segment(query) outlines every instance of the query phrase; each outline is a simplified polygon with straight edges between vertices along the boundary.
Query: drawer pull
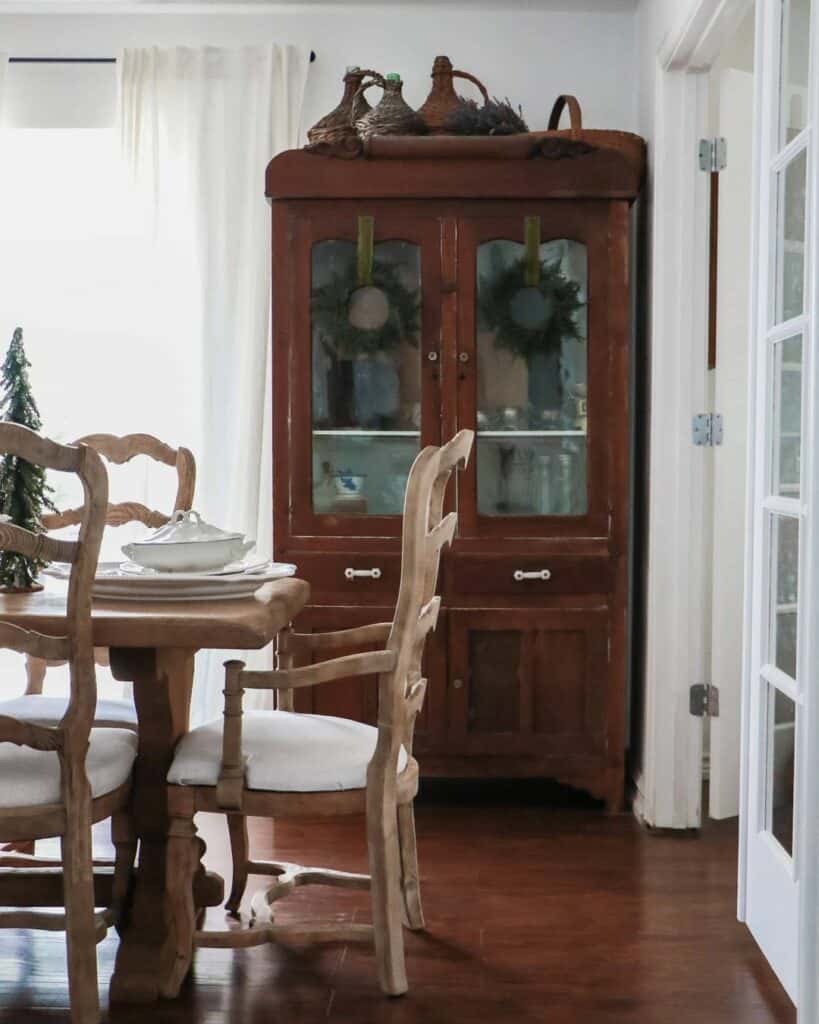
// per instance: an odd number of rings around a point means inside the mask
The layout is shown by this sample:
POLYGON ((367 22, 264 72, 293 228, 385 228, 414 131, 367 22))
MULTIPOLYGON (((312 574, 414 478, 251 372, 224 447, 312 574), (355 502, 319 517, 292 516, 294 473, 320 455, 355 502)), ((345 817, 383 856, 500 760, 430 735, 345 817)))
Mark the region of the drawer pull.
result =
POLYGON ((551 577, 551 570, 545 569, 534 571, 526 571, 518 569, 513 572, 513 577, 515 581, 536 580, 548 581, 551 577))
POLYGON ((347 580, 353 580, 360 578, 380 579, 382 574, 380 568, 376 567, 369 569, 355 569, 351 567, 347 567, 344 571, 344 575, 347 580))

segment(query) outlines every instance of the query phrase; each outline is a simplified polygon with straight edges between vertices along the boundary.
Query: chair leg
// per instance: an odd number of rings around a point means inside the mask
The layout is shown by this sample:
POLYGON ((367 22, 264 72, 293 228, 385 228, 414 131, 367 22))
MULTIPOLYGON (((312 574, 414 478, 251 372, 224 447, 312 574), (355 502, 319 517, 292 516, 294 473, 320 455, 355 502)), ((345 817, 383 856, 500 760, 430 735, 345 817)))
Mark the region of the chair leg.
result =
POLYGON ((26 672, 27 678, 26 695, 37 695, 42 694, 44 682, 47 670, 47 660, 30 655, 26 655, 26 672))
POLYGON ((398 838, 397 816, 395 803, 385 799, 383 793, 371 792, 368 788, 367 807, 367 834, 371 884, 371 896, 375 949, 380 985, 387 995, 403 995, 408 989, 405 967, 402 922, 401 855, 398 838))
POLYGON ((112 890, 112 903, 111 908, 114 912, 114 922, 118 930, 122 928, 124 916, 127 910, 132 880, 132 874, 137 848, 137 838, 131 816, 126 808, 115 813, 112 817, 112 839, 115 849, 114 874, 112 890))
POLYGON ((402 874, 401 881, 405 924, 412 930, 424 930, 425 924, 421 900, 413 803, 399 805, 397 812, 398 820, 398 833, 400 849, 402 874))
POLYGON ((233 914, 238 914, 242 898, 246 887, 248 876, 249 844, 246 815, 228 813, 226 817, 228 826, 232 860, 232 883, 230 895, 225 905, 226 910, 233 914))
POLYGON ((200 845, 192 816, 173 816, 170 821, 166 853, 166 873, 167 943, 169 947, 165 959, 174 965, 162 985, 161 996, 172 999, 177 996, 192 963, 197 914, 193 892, 194 878, 199 867, 200 845))
POLYGON ((67 815, 66 832, 61 841, 63 866, 67 959, 71 1015, 71 1024, 97 1024, 100 1018, 97 971, 96 943, 90 817, 90 796, 73 801, 71 812, 67 815))

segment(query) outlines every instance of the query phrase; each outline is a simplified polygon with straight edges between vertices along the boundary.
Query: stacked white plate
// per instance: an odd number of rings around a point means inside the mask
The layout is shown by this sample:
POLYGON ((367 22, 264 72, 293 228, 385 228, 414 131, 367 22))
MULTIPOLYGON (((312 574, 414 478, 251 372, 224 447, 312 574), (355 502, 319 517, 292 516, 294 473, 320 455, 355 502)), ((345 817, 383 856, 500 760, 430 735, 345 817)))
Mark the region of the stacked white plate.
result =
MULTIPOLYGON (((162 572, 143 567, 131 562, 99 562, 92 591, 94 597, 112 600, 137 601, 219 600, 249 597, 266 582, 294 575, 297 567, 291 563, 261 562, 252 563, 244 561, 231 564, 220 569, 203 572, 162 572)), ((43 573, 59 579, 68 580, 70 566, 54 562, 43 573)))

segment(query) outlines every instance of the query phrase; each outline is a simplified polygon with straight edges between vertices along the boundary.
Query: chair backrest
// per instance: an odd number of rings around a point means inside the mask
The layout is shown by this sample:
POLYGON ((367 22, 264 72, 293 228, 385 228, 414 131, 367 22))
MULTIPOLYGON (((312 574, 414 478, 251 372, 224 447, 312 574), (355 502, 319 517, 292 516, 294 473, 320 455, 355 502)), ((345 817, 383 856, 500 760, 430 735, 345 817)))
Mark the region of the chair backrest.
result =
POLYGON ((91 593, 104 526, 108 494, 107 473, 99 454, 87 446, 65 446, 42 437, 25 427, 4 422, 0 424, 0 454, 12 454, 28 462, 50 469, 76 474, 82 483, 85 501, 79 512, 79 533, 75 540, 61 540, 27 530, 6 522, 0 523, 0 551, 14 552, 30 558, 71 563, 67 599, 65 636, 49 636, 0 620, 0 645, 42 659, 68 661, 70 666, 70 699, 64 716, 56 728, 21 721, 8 716, 0 716, 0 742, 10 742, 43 750, 58 750, 62 759, 81 758, 83 773, 85 752, 96 706, 96 687, 91 619, 91 593))
POLYGON ((445 491, 452 472, 458 464, 466 465, 473 444, 474 432, 462 429, 451 441, 440 447, 429 446, 420 452, 410 470, 405 495, 403 518, 401 575, 398 597, 387 648, 396 652, 396 668, 379 676, 379 736, 375 754, 370 764, 369 772, 381 775, 384 780, 393 779, 401 744, 411 751, 414 722, 423 700, 427 681, 422 677, 421 664, 426 636, 436 624, 441 600, 435 594, 442 549, 451 543, 457 527, 457 513, 443 514, 445 491))
MULTIPOLYGON (((86 445, 101 454, 109 462, 121 465, 140 455, 144 455, 156 461, 177 469, 178 487, 173 507, 166 513, 149 509, 142 503, 130 501, 107 505, 106 525, 119 526, 132 522, 140 522, 151 528, 157 528, 166 524, 176 510, 188 511, 192 506, 195 487, 196 471, 195 459, 191 451, 183 447, 174 449, 150 434, 136 433, 120 436, 105 434, 91 434, 79 439, 74 443, 86 445)), ((44 515, 42 521, 48 531, 80 523, 83 511, 81 507, 44 515)))

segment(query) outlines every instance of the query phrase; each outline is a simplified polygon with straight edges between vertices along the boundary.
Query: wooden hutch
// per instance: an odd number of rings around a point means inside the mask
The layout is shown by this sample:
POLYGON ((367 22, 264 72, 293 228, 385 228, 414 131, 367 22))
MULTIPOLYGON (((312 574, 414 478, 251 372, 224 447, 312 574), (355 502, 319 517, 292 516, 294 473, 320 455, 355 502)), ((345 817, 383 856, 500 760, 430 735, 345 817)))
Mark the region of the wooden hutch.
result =
MULTIPOLYGON (((624 133, 569 130, 493 139, 377 137, 342 154, 289 150, 270 162, 265 183, 273 218, 274 557, 295 563, 312 588, 312 601, 298 628, 337 629, 390 618, 399 580, 401 509, 406 473, 420 446, 448 439, 462 426, 477 431, 473 458, 450 492, 459 514, 459 534, 442 567, 443 613, 427 647, 428 700, 417 729, 416 749, 425 775, 451 777, 549 777, 586 790, 617 810, 623 802, 629 609, 630 515, 630 205, 639 192, 644 170, 643 140, 624 133), (558 311, 572 321, 563 338, 539 329, 558 311)), ((344 681, 297 693, 298 709, 375 721, 376 681, 344 681)))

